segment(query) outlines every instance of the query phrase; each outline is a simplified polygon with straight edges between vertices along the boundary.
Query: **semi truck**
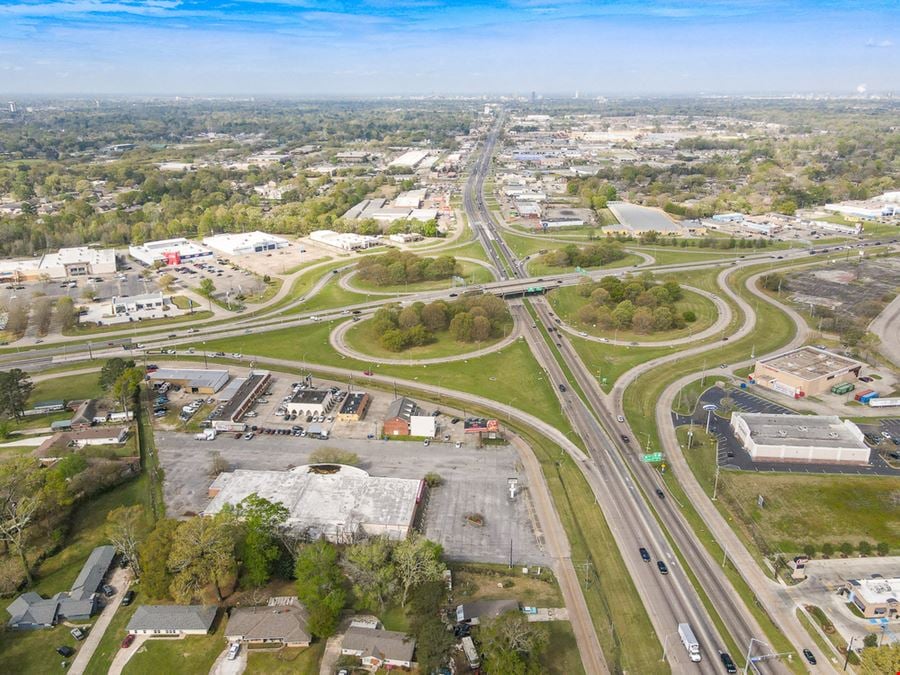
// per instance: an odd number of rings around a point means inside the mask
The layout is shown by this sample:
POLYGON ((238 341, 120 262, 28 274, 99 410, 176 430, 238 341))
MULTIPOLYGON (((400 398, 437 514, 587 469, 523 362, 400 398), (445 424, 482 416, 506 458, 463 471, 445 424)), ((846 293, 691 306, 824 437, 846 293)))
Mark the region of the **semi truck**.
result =
POLYGON ((700 646, 689 624, 687 623, 680 623, 678 626, 678 632, 682 642, 692 662, 701 662, 700 646))

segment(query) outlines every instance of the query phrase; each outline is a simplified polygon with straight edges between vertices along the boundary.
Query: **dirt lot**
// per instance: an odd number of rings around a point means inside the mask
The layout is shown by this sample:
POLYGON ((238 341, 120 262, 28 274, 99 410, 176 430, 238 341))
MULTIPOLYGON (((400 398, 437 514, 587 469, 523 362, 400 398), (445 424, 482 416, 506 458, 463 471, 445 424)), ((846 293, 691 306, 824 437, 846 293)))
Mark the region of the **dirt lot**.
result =
POLYGON ((835 259, 841 261, 824 268, 820 268, 789 275, 788 280, 791 299, 802 304, 810 303, 859 317, 859 306, 868 301, 880 301, 888 295, 893 295, 900 284, 900 258, 882 258, 866 260, 856 265, 857 251, 848 251, 837 253, 835 259))

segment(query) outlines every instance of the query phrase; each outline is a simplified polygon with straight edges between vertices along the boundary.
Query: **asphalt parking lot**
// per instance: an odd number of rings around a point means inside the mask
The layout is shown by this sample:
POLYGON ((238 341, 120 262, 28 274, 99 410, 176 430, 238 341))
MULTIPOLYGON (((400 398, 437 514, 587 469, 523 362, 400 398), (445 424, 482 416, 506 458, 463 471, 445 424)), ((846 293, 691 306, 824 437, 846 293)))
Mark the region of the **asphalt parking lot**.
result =
MULTIPOLYGON (((767 462, 754 462, 734 435, 730 422, 713 412, 709 418, 710 423, 709 432, 715 435, 718 445, 718 461, 720 467, 736 470, 763 472, 777 472, 819 474, 880 475, 898 476, 900 471, 890 466, 878 452, 872 452, 870 465, 865 467, 827 464, 802 464, 767 462)), ((734 388, 723 388, 715 386, 705 391, 700 398, 691 416, 672 413, 674 427, 690 424, 706 429, 708 413, 702 406, 710 404, 721 406, 723 398, 728 397, 734 401, 739 411, 755 413, 780 414, 796 414, 796 411, 756 396, 746 390, 734 388)), ((900 420, 890 420, 890 428, 896 428, 900 435, 900 420)), ((864 432, 870 425, 859 425, 864 432)))
POLYGON ((513 502, 507 498, 507 478, 514 477, 525 478, 520 473, 515 451, 511 447, 492 446, 488 449, 477 449, 472 441, 457 450, 452 443, 434 442, 428 447, 419 442, 342 439, 324 441, 290 436, 259 436, 251 440, 235 439, 233 434, 221 434, 213 441, 195 441, 192 435, 157 430, 155 434, 159 458, 165 475, 164 496, 168 512, 175 518, 200 513, 209 500, 207 490, 212 480, 210 473, 213 451, 219 452, 232 468, 284 470, 307 463, 311 452, 326 446, 354 452, 360 457, 360 467, 375 475, 422 479, 427 472, 437 472, 445 483, 431 492, 425 511, 424 530, 426 536, 442 544, 448 557, 455 560, 505 563, 509 561, 511 543, 514 564, 545 564, 549 562, 537 540, 531 522, 527 490, 522 491, 513 502), (482 527, 467 524, 465 515, 479 512, 485 519, 482 527))

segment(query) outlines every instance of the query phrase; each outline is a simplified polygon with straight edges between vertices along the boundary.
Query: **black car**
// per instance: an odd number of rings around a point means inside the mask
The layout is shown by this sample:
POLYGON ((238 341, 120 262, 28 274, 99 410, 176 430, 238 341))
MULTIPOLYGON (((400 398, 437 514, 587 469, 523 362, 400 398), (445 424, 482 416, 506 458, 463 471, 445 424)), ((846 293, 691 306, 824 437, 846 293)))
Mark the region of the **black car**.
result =
POLYGON ((620 437, 623 442, 626 443, 630 443, 630 438, 626 435, 621 435, 620 437))
POLYGON ((663 561, 659 560, 661 561, 657 561, 657 566, 659 570, 659 572, 663 575, 667 575, 668 573, 668 569, 666 565, 663 561))
POLYGON ((56 648, 56 652, 62 656, 67 658, 73 656, 75 653, 75 649, 71 647, 67 646, 60 646, 56 648))
POLYGON ((658 488, 655 490, 658 497, 662 499, 666 498, 664 493, 661 489, 658 488))
POLYGON ((124 594, 121 605, 128 606, 132 603, 135 596, 135 592, 133 590, 129 590, 124 594))
POLYGON ((736 667, 732 659, 728 653, 724 652, 720 652, 720 658, 727 673, 737 673, 736 667))
POLYGON ((563 384, 560 384, 558 385, 559 391, 564 393, 567 391, 567 387, 563 384))
POLYGON ((816 659, 811 650, 807 649, 803 649, 803 654, 807 661, 812 665, 816 665, 817 663, 816 659))
POLYGON ((460 422, 461 421, 460 418, 456 417, 455 417, 451 419, 451 424, 456 424, 460 422))
POLYGON ((638 549, 641 557, 644 562, 650 562, 651 558, 646 548, 642 547, 638 549))

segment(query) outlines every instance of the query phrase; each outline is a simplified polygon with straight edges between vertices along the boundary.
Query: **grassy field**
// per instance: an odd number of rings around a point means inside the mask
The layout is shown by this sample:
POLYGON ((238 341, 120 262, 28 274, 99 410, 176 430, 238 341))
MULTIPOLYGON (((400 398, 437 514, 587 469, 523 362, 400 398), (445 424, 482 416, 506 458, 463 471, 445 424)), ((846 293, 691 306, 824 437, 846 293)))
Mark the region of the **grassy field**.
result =
POLYGON ((124 675, 158 675, 162 673, 208 673, 217 656, 225 649, 227 642, 224 637, 224 629, 226 622, 224 617, 219 617, 217 630, 210 636, 188 636, 183 639, 148 639, 141 648, 129 661, 123 670, 124 675))
MULTIPOLYGON (((577 271, 574 266, 557 267, 544 264, 539 259, 532 259, 527 265, 527 271, 532 276, 556 275, 570 273, 577 271)), ((618 269, 635 266, 644 261, 640 257, 632 254, 628 254, 623 258, 601 267, 595 267, 585 268, 591 271, 595 271, 609 269, 618 269)))
POLYGON ((79 506, 74 513, 72 527, 66 538, 65 545, 60 551, 44 560, 35 570, 36 583, 32 590, 46 596, 69 589, 94 547, 109 543, 104 531, 107 514, 116 507, 139 504, 147 506, 147 477, 142 476, 115 488, 79 506))
POLYGON ((325 641, 319 641, 306 648, 285 648, 275 652, 253 650, 249 651, 247 667, 244 672, 248 675, 319 675, 319 663, 324 653, 325 641))
MULTIPOLYGON (((483 247, 479 241, 466 241, 461 244, 455 244, 440 251, 441 253, 461 258, 470 258, 477 259, 489 262, 487 255, 483 247)), ((469 238, 464 236, 464 240, 469 238)))
POLYGON ((90 661, 85 671, 85 675, 106 675, 113 659, 119 650, 122 641, 126 634, 126 626, 142 600, 138 595, 135 603, 127 607, 120 606, 110 623, 90 661))
POLYGON ((49 379, 36 383, 29 400, 29 404, 34 404, 38 402, 52 400, 75 400, 100 397, 103 392, 99 384, 99 373, 86 373, 82 374, 49 379))
POLYGON ((355 351, 378 358, 395 359, 424 359, 454 356, 484 348, 497 343, 502 340, 512 327, 512 320, 508 321, 504 327, 504 334, 490 340, 479 343, 464 343, 456 342, 447 330, 437 334, 437 341, 432 344, 412 348, 399 352, 390 351, 381 345, 379 336, 373 331, 373 322, 368 319, 355 325, 346 332, 346 343, 355 351))
POLYGON ((676 247, 658 247, 626 245, 627 250, 638 251, 653 256, 657 265, 668 265, 733 259, 752 251, 748 249, 728 251, 724 251, 712 249, 702 249, 695 247, 680 248, 676 247))
MULTIPOLYGON (((377 374, 419 381, 470 393, 487 396, 504 403, 510 403, 564 430, 571 428, 560 412, 560 407, 553 391, 523 340, 518 340, 513 344, 487 355, 441 365, 419 366, 402 366, 374 365, 377 374)), ((304 362, 340 367, 362 371, 372 367, 371 363, 363 360, 343 358, 332 350, 327 337, 335 322, 324 322, 319 324, 241 336, 208 342, 207 349, 211 351, 237 352, 265 357, 297 361, 298 367, 304 362)))
POLYGON ((577 313, 580 308, 590 302, 589 298, 580 297, 576 286, 552 289, 548 294, 548 300, 560 318, 570 325, 591 335, 616 339, 624 341, 654 341, 663 342, 697 334, 712 325, 717 317, 716 305, 709 299, 684 288, 683 299, 675 304, 675 309, 678 314, 688 311, 693 311, 698 319, 684 328, 642 334, 629 330, 607 330, 577 321, 577 313))
POLYGON ((350 264, 348 260, 340 260, 322 264, 311 268, 297 277, 292 284, 289 292, 277 302, 270 305, 264 309, 248 314, 248 316, 254 316, 262 312, 269 313, 282 308, 304 296, 322 277, 329 274, 335 269, 346 266, 350 264))
POLYGON ((671 353, 673 347, 622 347, 583 339, 578 337, 568 336, 571 343, 578 353, 580 358, 591 368, 592 373, 597 379, 604 391, 609 392, 618 378, 635 366, 646 361, 671 353))
POLYGON ((369 299, 367 295, 360 293, 356 293, 346 290, 337 283, 337 277, 325 286, 315 295, 306 302, 299 306, 297 312, 321 311, 365 302, 369 299))
POLYGON ((286 269, 282 272, 285 276, 290 275, 317 264, 331 260, 332 257, 324 256, 322 257, 315 258, 286 269))
POLYGON ((59 625, 51 629, 43 630, 19 631, 5 630, 0 632, 0 657, 7 666, 1 669, 7 673, 40 674, 63 672, 60 664, 64 661, 71 664, 71 659, 65 659, 55 652, 55 648, 63 645, 77 648, 81 645, 73 639, 69 633, 69 628, 63 625, 59 625))
MULTIPOLYGON (((408 284, 388 285, 382 286, 360 279, 357 274, 350 281, 351 287, 363 293, 367 292, 380 293, 409 293, 443 289, 452 287, 452 279, 446 279, 431 281, 426 281, 408 284)), ((490 270, 482 265, 466 261, 458 261, 461 276, 470 286, 489 282, 494 278, 490 270)))
POLYGON ((481 600, 517 599, 523 606, 558 607, 563 606, 563 600, 556 580, 548 570, 539 577, 523 575, 519 568, 509 568, 505 565, 477 564, 450 564, 453 573, 454 601, 459 603, 481 600))

